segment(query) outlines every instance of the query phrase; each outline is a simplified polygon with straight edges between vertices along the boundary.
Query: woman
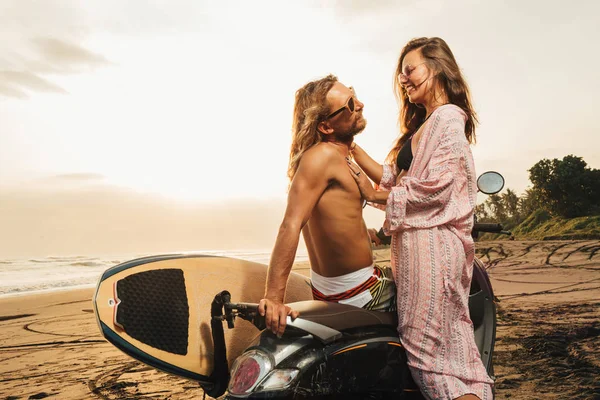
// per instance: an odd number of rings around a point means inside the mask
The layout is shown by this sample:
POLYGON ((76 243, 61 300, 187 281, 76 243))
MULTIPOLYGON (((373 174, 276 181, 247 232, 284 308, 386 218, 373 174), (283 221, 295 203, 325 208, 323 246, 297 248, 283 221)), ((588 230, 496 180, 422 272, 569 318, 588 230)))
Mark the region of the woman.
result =
POLYGON ((476 194, 476 176, 469 144, 475 141, 476 116, 471 105, 468 88, 452 53, 446 43, 441 38, 419 38, 409 42, 401 51, 396 72, 395 89, 400 105, 399 119, 401 134, 382 167, 358 146, 354 146, 352 154, 358 166, 347 161, 365 199, 385 210, 384 232, 392 237, 391 256, 398 292, 399 335, 407 354, 412 374, 424 395, 430 399, 492 399, 492 381, 487 374, 475 343, 472 323, 469 317, 468 300, 474 254, 474 245, 471 235, 476 194), (373 188, 363 172, 375 182, 379 182, 378 191, 373 188))

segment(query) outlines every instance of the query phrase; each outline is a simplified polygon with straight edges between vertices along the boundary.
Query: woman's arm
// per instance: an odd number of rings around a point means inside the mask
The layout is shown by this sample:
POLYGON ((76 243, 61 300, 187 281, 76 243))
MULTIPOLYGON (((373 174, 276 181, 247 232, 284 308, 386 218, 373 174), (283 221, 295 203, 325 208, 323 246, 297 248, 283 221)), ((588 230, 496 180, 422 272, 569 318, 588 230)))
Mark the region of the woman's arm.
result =
POLYGON ((357 183, 363 197, 378 208, 383 204, 386 212, 384 231, 387 235, 399 229, 420 228, 429 228, 467 219, 471 222, 476 196, 476 187, 472 155, 464 133, 465 120, 463 111, 450 109, 437 117, 436 127, 430 131, 424 151, 425 156, 415 160, 423 164, 417 167, 424 168, 423 179, 404 175, 396 182, 396 176, 391 172, 395 165, 384 165, 382 181, 391 182, 391 185, 380 185, 379 190, 375 190, 357 165, 349 162, 350 171, 357 183))
POLYGON ((375 191, 368 197, 370 198, 366 198, 367 201, 373 203, 386 205, 388 197, 389 197, 390 191, 384 190, 377 190, 379 191, 375 191))
POLYGON ((363 198, 369 202, 375 204, 380 204, 385 205, 390 192, 391 191, 380 188, 379 190, 375 190, 371 183, 360 168, 355 164, 348 159, 346 159, 351 173, 357 184, 363 198))
POLYGON ((351 153, 353 157, 356 162, 372 181, 378 183, 381 181, 383 173, 383 166, 374 160, 359 146, 354 142, 351 146, 351 153))
POLYGON ((420 163, 414 167, 422 170, 422 178, 403 176, 398 183, 389 193, 386 204, 386 216, 384 224, 384 231, 387 235, 394 231, 415 228, 427 228, 456 223, 465 220, 472 221, 473 208, 476 201, 476 183, 474 173, 474 165, 468 141, 465 137, 465 117, 463 112, 457 107, 443 109, 436 117, 436 122, 433 128, 427 132, 426 143, 421 149, 423 153, 415 161, 420 163))

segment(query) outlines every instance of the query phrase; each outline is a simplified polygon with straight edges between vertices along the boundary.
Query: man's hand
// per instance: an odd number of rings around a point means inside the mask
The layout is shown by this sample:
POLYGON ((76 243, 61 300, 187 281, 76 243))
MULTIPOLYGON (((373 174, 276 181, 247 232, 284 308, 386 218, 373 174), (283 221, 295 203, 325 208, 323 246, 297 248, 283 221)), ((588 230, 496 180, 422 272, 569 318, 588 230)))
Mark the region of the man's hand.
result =
POLYGON ((357 164, 353 163, 349 158, 345 158, 349 167, 351 175, 355 180, 361 193, 362 198, 368 201, 372 201, 375 195, 375 190, 372 185, 372 184, 357 164))
POLYGON ((266 328, 270 330, 279 337, 283 335, 286 325, 286 321, 288 314, 293 320, 299 316, 299 312, 294 310, 280 302, 268 299, 263 299, 259 301, 258 309, 260 316, 265 316, 266 328))

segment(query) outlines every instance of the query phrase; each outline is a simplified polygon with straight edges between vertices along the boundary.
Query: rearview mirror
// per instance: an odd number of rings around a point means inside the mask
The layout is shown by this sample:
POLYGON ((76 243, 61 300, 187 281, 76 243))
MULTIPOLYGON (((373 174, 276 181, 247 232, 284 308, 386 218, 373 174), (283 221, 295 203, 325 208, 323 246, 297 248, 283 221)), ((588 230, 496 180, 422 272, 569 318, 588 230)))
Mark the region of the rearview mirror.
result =
POLYGON ((477 181, 477 186, 480 192, 490 195, 495 194, 501 191, 504 186, 505 181, 502 175, 494 171, 489 171, 480 175, 477 181))

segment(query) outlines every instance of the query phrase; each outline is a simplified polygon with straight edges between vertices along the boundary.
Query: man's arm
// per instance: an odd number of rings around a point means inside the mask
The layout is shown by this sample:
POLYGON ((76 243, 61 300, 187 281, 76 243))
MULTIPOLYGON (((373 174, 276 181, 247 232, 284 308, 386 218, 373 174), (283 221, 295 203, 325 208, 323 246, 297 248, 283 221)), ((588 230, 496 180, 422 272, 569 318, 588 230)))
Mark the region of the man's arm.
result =
POLYGON ((266 316, 266 324, 276 335, 281 336, 285 329, 287 315, 295 317, 299 314, 283 304, 287 282, 295 257, 301 230, 309 219, 313 209, 329 183, 330 160, 334 155, 333 150, 324 146, 312 149, 303 156, 290 187, 285 215, 279 230, 275 245, 271 257, 267 277, 265 296, 259 303, 259 311, 261 315, 266 316))

